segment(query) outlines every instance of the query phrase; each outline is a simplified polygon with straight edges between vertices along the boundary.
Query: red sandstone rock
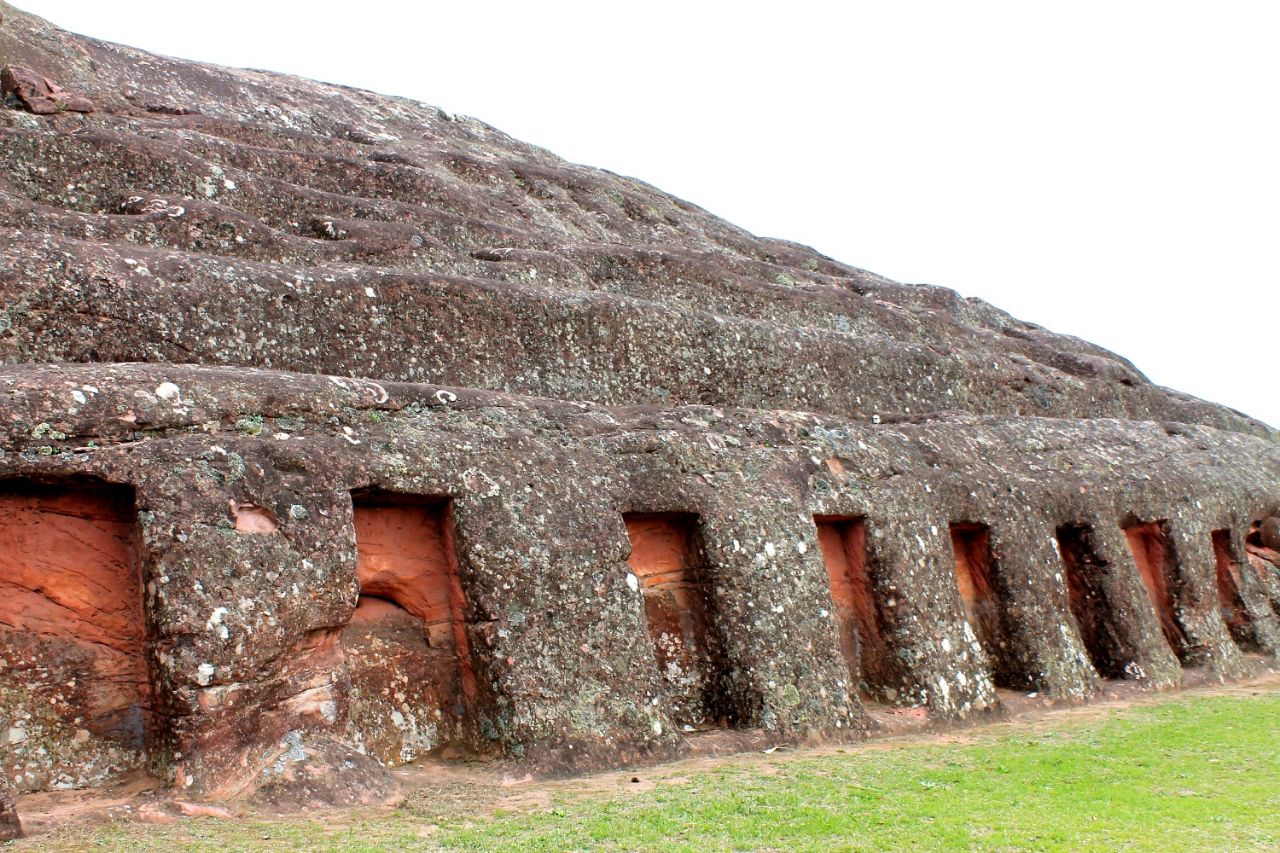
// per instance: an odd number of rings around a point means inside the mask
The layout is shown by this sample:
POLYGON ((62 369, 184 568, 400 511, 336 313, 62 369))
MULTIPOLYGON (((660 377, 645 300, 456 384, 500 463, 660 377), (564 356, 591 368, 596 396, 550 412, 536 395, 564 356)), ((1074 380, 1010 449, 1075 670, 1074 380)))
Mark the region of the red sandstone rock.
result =
POLYGON ((1163 521, 1130 524, 1123 529, 1144 585, 1159 618, 1162 630, 1171 647, 1181 658, 1188 653, 1190 644, 1176 611, 1177 600, 1174 593, 1178 585, 1178 561, 1170 543, 1168 522, 1163 521))
POLYGON ((958 589, 965 608, 967 621, 977 636, 978 642, 991 667, 993 680, 996 685, 1016 689, 1027 689, 1029 685, 1014 658, 1010 638, 1009 597, 993 552, 989 526, 981 523, 957 522, 949 525, 958 589))
POLYGON ((319 806, 384 804, 397 793, 399 787, 379 762, 352 749, 349 745, 321 736, 290 732, 269 756, 261 773, 263 781, 257 785, 251 801, 256 805, 269 807, 284 812, 298 811, 319 806))
POLYGON ((1271 516, 1265 519, 1259 524, 1259 536, 1262 546, 1275 552, 1280 553, 1280 517, 1271 516))
POLYGON ((726 725, 732 715, 722 685, 725 665, 721 650, 723 639, 715 634, 715 621, 708 609, 712 601, 698 541, 697 518, 689 514, 631 514, 624 517, 632 548, 628 563, 637 580, 644 597, 646 617, 658 667, 667 682, 673 705, 673 716, 684 729, 726 725))
POLYGON ((20 754, 39 754, 52 764, 40 778, 74 777, 86 767, 99 777, 141 764, 145 724, 153 709, 144 646, 144 627, 132 495, 128 489, 70 489, 33 485, 0 492, 0 649, 0 672, 13 688, 21 684, 33 692, 32 712, 16 727, 23 737, 8 749, 20 754))
POLYGON ((360 496, 355 505, 354 523, 357 547, 357 575, 361 595, 354 616, 342 635, 343 646, 353 665, 352 722, 366 751, 388 764, 400 764, 450 744, 466 743, 482 749, 483 739, 478 728, 482 699, 469 639, 468 604, 458 569, 449 503, 383 493, 360 496))
POLYGON ((207 817, 221 819, 230 819, 234 817, 228 809, 210 804, 176 799, 148 802, 139 807, 136 813, 136 819, 141 822, 150 824, 165 825, 174 823, 181 817, 207 817))
POLYGON ((136 814, 136 820, 142 823, 154 825, 167 825, 175 823, 178 818, 166 803, 152 802, 140 806, 136 814))
MULTIPOLYGON (((1114 678, 1172 688, 1193 663, 1226 680, 1254 666, 1240 651, 1280 651, 1280 554, 1264 529, 1280 501, 1280 447, 1274 430, 1241 414, 1152 385, 1122 357, 937 287, 899 284, 782 241, 762 239, 640 182, 565 162, 481 124, 412 102, 275 75, 196 65, 66 34, 6 6, 0 55, 91 95, 101 108, 86 119, 37 121, 0 111, 0 465, 0 675, 0 767, 20 792, 93 784, 145 763, 172 797, 242 796, 279 809, 377 799, 395 790, 388 766, 420 757, 501 757, 512 775, 568 772, 654 761, 698 748, 683 728, 737 727, 717 743, 863 737, 871 722, 858 690, 941 724, 998 708, 994 681, 1077 703, 1114 678)), ((23 77, 29 90, 52 102, 56 86, 23 77)))
POLYGON ((887 617, 882 613, 884 596, 877 593, 867 564, 866 527, 864 518, 816 518, 818 541, 828 574, 835 612, 841 626, 840 635, 845 658, 849 665, 852 677, 874 697, 889 701, 895 698, 899 666, 895 663, 883 636, 883 626, 887 617))
POLYGON ((1250 629, 1251 618, 1247 605, 1241 592, 1245 579, 1242 575, 1240 559, 1236 555, 1229 529, 1219 529, 1211 533, 1214 555, 1219 607, 1223 620, 1232 636, 1242 648, 1252 648, 1254 644, 1250 629))
POLYGON ((238 532, 247 533, 269 534, 277 531, 279 524, 273 514, 267 509, 249 503, 231 502, 231 511, 235 524, 235 528, 238 532))
POLYGON ((173 805, 181 815, 189 817, 209 817, 221 819, 230 819, 234 816, 225 808, 203 803, 190 802, 182 800, 174 800, 173 805))
POLYGON ((1251 544, 1247 544, 1246 549, 1249 554, 1262 559, 1279 569, 1280 569, 1280 552, 1271 548, 1263 547, 1251 544))
POLYGON ((17 66, 5 66, 0 72, 0 95, 16 98, 29 112, 41 115, 48 115, 66 111, 86 113, 94 112, 96 107, 88 98, 65 91, 48 79, 28 69, 17 66))
POLYGON ((1091 663, 1097 672, 1105 678, 1120 679, 1126 677, 1125 667, 1134 657, 1132 650, 1125 647, 1124 606, 1118 599, 1115 587, 1106 581, 1113 572, 1110 563, 1100 554, 1093 530, 1087 525, 1070 522, 1057 526, 1055 541, 1062 559, 1064 579, 1068 595, 1068 605, 1091 663))

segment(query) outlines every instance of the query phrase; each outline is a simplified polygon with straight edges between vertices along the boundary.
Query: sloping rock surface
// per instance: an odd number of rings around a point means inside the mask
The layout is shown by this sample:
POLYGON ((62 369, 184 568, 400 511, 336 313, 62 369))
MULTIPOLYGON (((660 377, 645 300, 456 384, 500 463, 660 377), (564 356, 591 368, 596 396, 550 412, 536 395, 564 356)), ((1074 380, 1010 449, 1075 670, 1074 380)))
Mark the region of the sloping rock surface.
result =
POLYGON ((201 362, 448 384, 611 404, 704 404, 809 410, 848 416, 957 410, 977 413, 1174 420, 1266 434, 1266 428, 1235 412, 1153 386, 1124 359, 1090 344, 1021 322, 982 302, 938 287, 901 285, 787 242, 762 239, 638 181, 569 163, 476 121, 406 100, 279 75, 182 62, 64 33, 7 7, 0 42, 2 61, 92 100, 99 112, 37 119, 22 110, 0 111, 4 169, 0 177, 0 297, 0 357, 8 362, 95 361, 201 362))

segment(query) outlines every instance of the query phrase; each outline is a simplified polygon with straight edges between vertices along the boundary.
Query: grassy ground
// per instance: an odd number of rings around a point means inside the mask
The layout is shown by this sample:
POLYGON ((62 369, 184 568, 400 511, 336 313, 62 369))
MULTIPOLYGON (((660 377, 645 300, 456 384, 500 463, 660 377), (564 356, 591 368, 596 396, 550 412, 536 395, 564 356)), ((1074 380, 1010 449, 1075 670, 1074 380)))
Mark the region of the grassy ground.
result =
POLYGON ((166 826, 116 825, 34 839, 19 846, 130 850, 191 849, 224 851, 266 849, 345 850, 672 850, 1039 849, 1239 850, 1280 848, 1280 687, 1273 685, 1208 696, 1181 694, 1099 713, 1084 711, 978 729, 943 738, 906 738, 840 750, 707 761, 642 772, 642 785, 629 784, 630 774, 588 784, 541 786, 533 808, 481 808, 477 818, 475 802, 412 798, 397 809, 347 813, 316 820, 190 820, 166 826))

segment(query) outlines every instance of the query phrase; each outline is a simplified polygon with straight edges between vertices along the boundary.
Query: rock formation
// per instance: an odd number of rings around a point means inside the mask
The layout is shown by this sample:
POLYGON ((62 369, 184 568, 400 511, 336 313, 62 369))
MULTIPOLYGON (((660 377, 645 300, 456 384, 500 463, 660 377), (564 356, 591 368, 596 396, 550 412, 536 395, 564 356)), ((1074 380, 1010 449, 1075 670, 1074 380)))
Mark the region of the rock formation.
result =
POLYGON ((13 785, 4 773, 0 773, 0 841, 8 841, 22 837, 23 833, 21 823, 16 809, 13 785))
POLYGON ((1121 357, 937 287, 898 284, 794 244, 758 238, 640 182, 564 162, 474 120, 401 99, 281 76, 181 62, 64 33, 6 5, 0 57, 16 87, 0 118, 0 767, 19 792, 93 785, 143 767, 185 797, 249 794, 276 806, 378 799, 393 790, 386 767, 424 757, 476 756, 531 772, 570 772, 681 756, 709 731, 740 730, 753 744, 865 736, 877 705, 922 707, 939 723, 999 710, 1003 688, 1079 702, 1113 679, 1167 688, 1191 671, 1231 679, 1270 658, 1280 643, 1280 446, 1272 429, 1242 414, 1153 385, 1121 357), (42 109, 29 81, 92 104, 92 113, 42 109))

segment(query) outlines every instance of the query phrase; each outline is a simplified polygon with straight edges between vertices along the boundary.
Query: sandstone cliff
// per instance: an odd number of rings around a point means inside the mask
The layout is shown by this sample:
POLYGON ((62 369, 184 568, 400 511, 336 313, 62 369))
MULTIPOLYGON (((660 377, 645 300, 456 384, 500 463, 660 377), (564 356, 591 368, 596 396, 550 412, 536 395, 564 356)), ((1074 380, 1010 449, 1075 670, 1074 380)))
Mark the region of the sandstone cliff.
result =
POLYGON ((551 773, 663 758, 732 731, 742 744, 865 735, 876 706, 915 706, 947 721, 999 709, 999 687, 1078 702, 1110 680, 1177 686, 1187 669, 1226 679, 1268 661, 1280 642, 1277 538, 1266 520, 1280 511, 1280 449, 1270 428, 1237 412, 1152 385, 1124 358, 937 287, 901 285, 787 242, 759 238, 638 181, 568 163, 478 122, 414 102, 273 74, 192 64, 71 35, 1 3, 0 65, 9 66, 0 130, 0 727, 0 766, 19 791, 88 785, 143 766, 177 789, 224 795, 255 790, 263 802, 352 801, 391 790, 385 767, 424 756, 474 755, 551 773))

